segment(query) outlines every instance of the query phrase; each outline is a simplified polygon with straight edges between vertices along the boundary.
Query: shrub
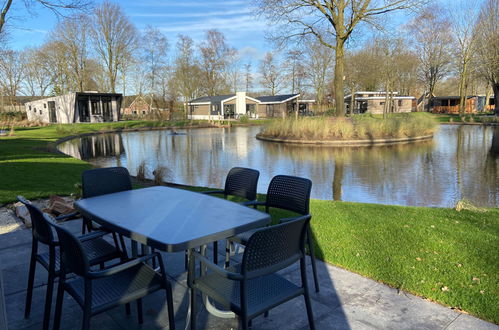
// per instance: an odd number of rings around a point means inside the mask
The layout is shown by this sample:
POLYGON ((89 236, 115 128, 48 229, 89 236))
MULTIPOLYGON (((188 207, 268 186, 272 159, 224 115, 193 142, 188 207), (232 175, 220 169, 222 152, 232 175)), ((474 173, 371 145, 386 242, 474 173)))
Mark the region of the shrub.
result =
POLYGON ((241 115, 239 119, 240 123, 248 123, 249 121, 249 116, 247 115, 241 115))

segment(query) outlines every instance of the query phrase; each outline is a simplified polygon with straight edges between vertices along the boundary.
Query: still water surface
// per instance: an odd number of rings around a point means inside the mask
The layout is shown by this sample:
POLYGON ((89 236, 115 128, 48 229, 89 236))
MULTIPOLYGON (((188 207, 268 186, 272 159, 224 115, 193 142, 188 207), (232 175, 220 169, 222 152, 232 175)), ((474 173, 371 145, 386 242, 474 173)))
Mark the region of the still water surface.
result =
POLYGON ((265 192, 269 181, 276 174, 286 174, 307 177, 313 181, 312 197, 320 199, 421 206, 452 206, 463 197, 480 206, 499 206, 499 157, 497 146, 499 139, 499 128, 475 126, 442 126, 433 141, 386 147, 371 147, 340 148, 286 145, 256 140, 255 135, 260 131, 260 127, 213 128, 207 129, 149 131, 108 134, 75 139, 59 145, 60 150, 74 157, 86 160, 100 167, 111 166, 126 166, 133 176, 141 162, 145 162, 149 177, 155 168, 162 166, 167 168, 166 181, 190 185, 214 187, 223 187, 225 177, 230 168, 237 166, 256 168, 261 172, 258 191, 265 192))

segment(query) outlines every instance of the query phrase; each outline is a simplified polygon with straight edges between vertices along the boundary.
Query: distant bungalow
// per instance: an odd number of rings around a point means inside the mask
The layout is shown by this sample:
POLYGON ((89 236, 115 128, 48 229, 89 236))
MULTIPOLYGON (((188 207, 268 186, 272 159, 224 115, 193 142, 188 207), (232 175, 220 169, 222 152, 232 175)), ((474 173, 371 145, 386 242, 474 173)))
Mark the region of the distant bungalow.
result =
MULTIPOLYGON (((429 106, 432 113, 459 114, 460 96, 433 96, 430 100, 429 106)), ((466 97, 465 106, 465 113, 475 113, 483 111, 493 111, 495 108, 494 102, 494 98, 492 96, 489 100, 489 105, 485 107, 486 100, 486 96, 471 95, 466 97)))
POLYGON ((64 95, 45 98, 30 102, 25 103, 25 107, 28 120, 33 121, 37 120, 46 123, 67 123, 98 122, 107 122, 118 121, 122 98, 122 94, 90 92, 77 92, 64 95))
POLYGON ((247 115, 251 118, 280 117, 284 117, 295 112, 297 107, 302 115, 309 112, 309 105, 315 101, 311 100, 299 100, 300 94, 290 94, 270 96, 250 97, 244 92, 238 92, 234 94, 200 97, 188 102, 189 110, 188 118, 193 119, 222 119, 235 118, 243 115, 247 115))
MULTIPOLYGON (((382 114, 385 106, 387 92, 359 92, 355 92, 353 99, 351 93, 344 98, 348 114, 349 113, 364 113, 368 112, 374 114, 382 114), (352 107, 352 98, 354 103, 352 107)), ((409 112, 414 111, 416 104, 416 98, 412 96, 399 96, 397 92, 391 92, 390 99, 392 103, 391 112, 409 112)))

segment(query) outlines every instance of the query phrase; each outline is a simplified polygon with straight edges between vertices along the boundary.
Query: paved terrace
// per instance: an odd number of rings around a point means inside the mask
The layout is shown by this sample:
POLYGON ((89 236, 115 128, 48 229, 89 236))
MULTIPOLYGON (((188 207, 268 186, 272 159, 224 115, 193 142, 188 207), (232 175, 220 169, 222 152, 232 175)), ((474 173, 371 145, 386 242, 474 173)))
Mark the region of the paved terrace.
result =
MULTIPOLYGON (((318 262, 321 293, 311 292, 315 320, 318 329, 499 329, 498 326, 400 291, 361 276, 322 262, 318 262)), ((2 313, 2 298, 4 298, 8 329, 41 329, 46 288, 47 273, 41 266, 37 268, 32 310, 30 319, 23 319, 31 239, 31 230, 24 229, 0 235, 0 263, 4 297, 0 296, 0 330, 3 330, 2 313)), ((92 329, 168 329, 167 309, 164 299, 164 292, 160 291, 144 299, 144 324, 140 327, 137 322, 135 305, 132 305, 132 315, 127 318, 124 307, 119 307, 92 318, 92 329)), ((297 298, 272 310, 268 318, 259 317, 253 321, 253 329, 309 329, 303 299, 297 298)), ((164 254, 166 266, 174 288, 175 319, 178 329, 183 329, 186 324, 188 297, 183 253, 164 254)), ((82 312, 78 305, 66 293, 61 325, 63 329, 80 329, 82 312)), ((200 309, 198 320, 199 329, 237 329, 239 323, 234 319, 222 319, 211 316, 204 309, 200 309)), ((284 271, 283 275, 299 283, 299 268, 292 266, 284 271)), ((80 228, 80 221, 71 221, 65 224, 76 234, 80 228)), ((308 267, 310 288, 314 288, 310 266, 308 267)), ((220 242, 221 251, 226 245, 220 242)), ((55 307, 55 293, 53 303, 53 312, 55 307)))

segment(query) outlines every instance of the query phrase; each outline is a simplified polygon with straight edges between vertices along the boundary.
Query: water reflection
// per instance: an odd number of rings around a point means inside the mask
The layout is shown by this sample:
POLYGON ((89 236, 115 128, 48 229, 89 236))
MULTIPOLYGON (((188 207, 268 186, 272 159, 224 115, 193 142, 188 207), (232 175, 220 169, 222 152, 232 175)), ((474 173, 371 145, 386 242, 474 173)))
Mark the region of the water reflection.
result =
POLYGON ((287 174, 308 177, 314 182, 312 194, 315 198, 390 204, 432 206, 453 206, 458 199, 466 198, 478 205, 499 206, 499 160, 498 153, 499 135, 498 128, 474 126, 443 126, 433 141, 385 147, 336 148, 286 145, 259 141, 254 138, 260 128, 254 127, 184 130, 174 134, 168 131, 135 132, 88 137, 61 144, 61 150, 75 157, 91 161, 99 166, 125 165, 133 175, 142 161, 146 162, 149 175, 156 166, 165 166, 169 171, 166 180, 185 184, 222 187, 226 174, 232 166, 246 166, 260 170, 259 192, 265 192, 271 177, 277 174, 287 174))

